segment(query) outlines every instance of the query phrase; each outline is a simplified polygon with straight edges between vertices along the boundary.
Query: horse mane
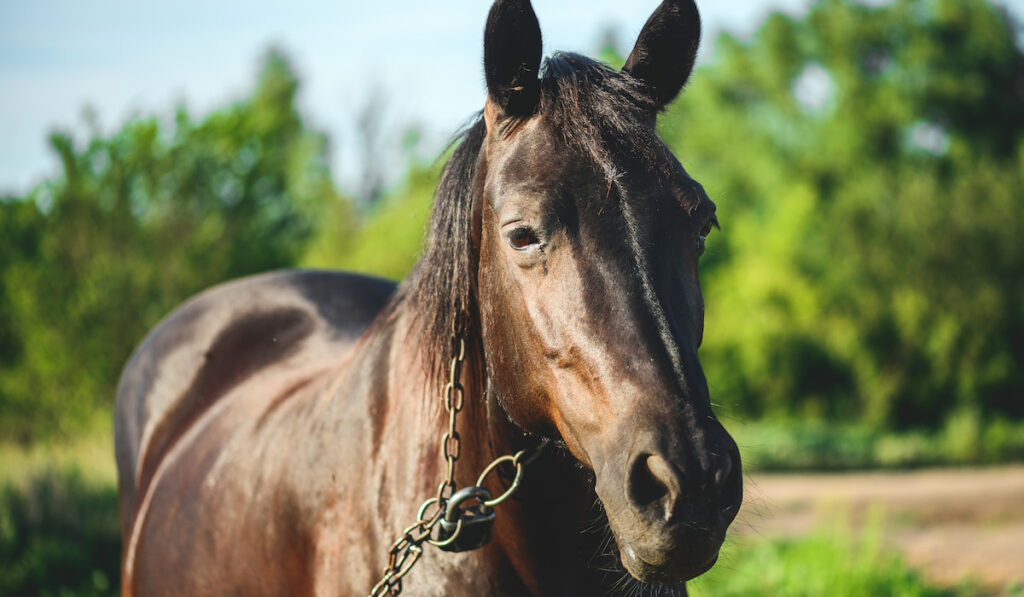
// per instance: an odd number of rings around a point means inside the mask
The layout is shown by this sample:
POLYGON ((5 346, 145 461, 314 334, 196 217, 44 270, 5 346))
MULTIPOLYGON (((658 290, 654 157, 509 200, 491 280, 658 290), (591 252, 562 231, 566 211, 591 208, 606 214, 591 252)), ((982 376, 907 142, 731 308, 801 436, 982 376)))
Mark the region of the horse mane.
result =
MULTIPOLYGON (((405 305, 412 316, 415 337, 429 381, 438 388, 447 383, 448 368, 452 353, 453 330, 457 324, 463 327, 469 352, 481 350, 475 289, 476 257, 471 238, 471 214, 477 190, 474 186, 481 149, 488 133, 481 113, 452 140, 455 148, 440 176, 423 256, 401 286, 384 313, 389 318, 405 305)), ((658 105, 648 94, 643 84, 626 73, 613 70, 602 63, 573 53, 557 53, 545 60, 540 75, 540 97, 537 113, 561 133, 567 145, 591 160, 606 179, 611 189, 620 173, 612 156, 626 154, 630 164, 651 164, 665 148, 652 127, 658 105)))
POLYGON ((457 144, 441 175, 436 194, 423 256, 401 285, 385 312, 392 314, 405 305, 411 313, 416 342, 430 382, 440 387, 447 383, 448 365, 453 353, 452 339, 457 322, 467 337, 467 349, 474 348, 478 340, 475 296, 471 289, 474 273, 471 265, 474 260, 471 238, 472 183, 476 175, 478 158, 486 136, 486 128, 481 114, 454 138, 452 145, 457 144))

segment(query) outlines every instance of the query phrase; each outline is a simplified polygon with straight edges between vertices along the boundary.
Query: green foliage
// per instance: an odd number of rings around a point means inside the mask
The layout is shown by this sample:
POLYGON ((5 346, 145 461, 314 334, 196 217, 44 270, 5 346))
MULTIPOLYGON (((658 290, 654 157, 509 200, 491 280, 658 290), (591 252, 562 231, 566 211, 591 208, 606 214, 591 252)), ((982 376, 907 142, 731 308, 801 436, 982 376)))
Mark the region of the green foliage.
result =
POLYGON ((743 458, 744 469, 754 471, 837 470, 916 467, 940 465, 975 465, 1024 460, 1024 422, 1012 422, 1001 417, 984 423, 977 411, 957 411, 950 416, 942 427, 933 431, 920 430, 895 432, 863 423, 836 423, 815 419, 793 420, 764 420, 743 424, 727 424, 728 428, 736 440, 743 458))
POLYGON ((426 234, 439 167, 425 167, 413 165, 400 189, 391 196, 379 202, 364 224, 350 236, 338 235, 332 227, 323 228, 310 245, 300 262, 303 267, 340 269, 381 276, 397 280, 405 277, 418 260, 426 234))
POLYGON ((946 589, 927 584, 917 572, 910 570, 900 557, 883 549, 881 533, 881 519, 877 510, 872 520, 861 530, 856 530, 840 515, 807 537, 799 539, 760 539, 744 538, 727 542, 715 567, 710 572, 687 584, 690 596, 730 596, 783 595, 791 597, 829 595, 834 597, 873 595, 889 595, 905 597, 976 595, 978 590, 968 584, 946 589))
POLYGON ((116 488, 111 484, 96 485, 86 481, 75 469, 41 471, 23 485, 7 484, 0 487, 0 595, 116 595, 120 577, 120 533, 116 488))
POLYGON ((900 0, 879 8, 838 0, 822 0, 801 21, 773 14, 747 44, 725 34, 716 41, 714 60, 696 73, 686 92, 662 120, 663 136, 718 203, 723 232, 712 236, 702 269, 708 315, 702 358, 719 411, 735 416, 804 417, 861 421, 874 428, 939 427, 955 412, 972 412, 982 419, 1024 416, 1024 224, 1021 190, 1024 180, 1024 59, 1002 14, 983 0, 900 0))
POLYGON ((96 135, 82 148, 66 135, 54 134, 50 140, 62 163, 62 175, 39 186, 26 198, 0 201, 0 371, 0 438, 24 440, 80 429, 97 412, 109 412, 120 368, 147 330, 181 301, 204 288, 227 279, 295 264, 325 211, 343 212, 326 165, 325 138, 306 129, 293 104, 298 83, 280 54, 269 53, 252 96, 197 123, 181 108, 170 125, 153 118, 129 122, 109 139, 96 135))

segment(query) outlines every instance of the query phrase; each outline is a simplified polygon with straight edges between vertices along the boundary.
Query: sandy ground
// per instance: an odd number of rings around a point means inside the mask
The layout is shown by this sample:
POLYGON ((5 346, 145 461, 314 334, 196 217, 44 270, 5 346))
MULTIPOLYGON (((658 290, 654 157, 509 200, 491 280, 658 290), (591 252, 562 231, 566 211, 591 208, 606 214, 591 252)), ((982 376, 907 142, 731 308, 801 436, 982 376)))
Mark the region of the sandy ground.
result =
POLYGON ((907 472, 795 475, 753 475, 746 478, 744 507, 733 528, 736 534, 756 534, 768 537, 801 535, 820 524, 840 508, 848 509, 851 523, 857 527, 873 512, 884 518, 881 527, 887 544, 900 550, 909 564, 921 570, 927 578, 938 583, 954 582, 968 575, 997 594, 1013 581, 1024 581, 1024 466, 977 469, 947 469, 907 472))

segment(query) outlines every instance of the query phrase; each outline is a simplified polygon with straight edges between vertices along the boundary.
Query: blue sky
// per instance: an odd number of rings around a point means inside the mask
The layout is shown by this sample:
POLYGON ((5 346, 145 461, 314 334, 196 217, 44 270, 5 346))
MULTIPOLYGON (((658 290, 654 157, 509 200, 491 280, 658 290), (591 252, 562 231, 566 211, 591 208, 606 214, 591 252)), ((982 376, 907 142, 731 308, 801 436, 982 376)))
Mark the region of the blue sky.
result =
MULTIPOLYGON (((318 0, 301 1, 153 0, 0 0, 0 193, 20 194, 57 169, 57 160, 47 147, 47 133, 56 129, 70 131, 80 140, 85 138, 84 107, 89 106, 104 133, 113 131, 132 115, 168 115, 180 102, 199 115, 246 94, 252 85, 261 54, 271 43, 286 50, 301 79, 300 108, 310 124, 326 132, 332 140, 332 166, 343 183, 351 179, 360 158, 352 143, 354 112, 379 91, 388 127, 394 130, 416 123, 424 132, 426 152, 434 151, 463 120, 483 105, 484 91, 480 62, 483 25, 490 3, 485 0, 414 1, 318 0)), ((658 0, 533 0, 545 39, 545 53, 561 49, 593 53, 603 32, 612 27, 629 47, 658 0)), ((726 28, 741 34, 751 32, 772 9, 801 14, 809 0, 706 0, 699 3, 706 28, 700 55, 709 56, 715 32, 726 28)), ((1024 13, 1024 0, 1005 2, 1019 20, 1024 13)))

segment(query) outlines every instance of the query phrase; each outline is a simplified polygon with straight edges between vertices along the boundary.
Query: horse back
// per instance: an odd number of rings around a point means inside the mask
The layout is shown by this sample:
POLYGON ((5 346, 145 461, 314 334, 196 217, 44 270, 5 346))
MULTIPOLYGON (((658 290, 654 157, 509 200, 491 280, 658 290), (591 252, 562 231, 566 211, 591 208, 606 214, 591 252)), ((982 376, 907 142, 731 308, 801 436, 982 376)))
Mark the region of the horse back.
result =
POLYGON ((220 285, 191 299, 159 324, 136 349, 121 375, 115 406, 115 448, 118 468, 122 534, 127 546, 139 507, 160 464, 194 425, 224 400, 252 400, 262 416, 319 373, 344 362, 356 341, 363 335, 394 292, 393 282, 341 272, 290 270, 256 276, 220 285), (233 389, 257 377, 273 396, 232 393, 233 389))

